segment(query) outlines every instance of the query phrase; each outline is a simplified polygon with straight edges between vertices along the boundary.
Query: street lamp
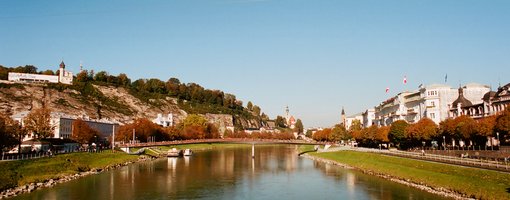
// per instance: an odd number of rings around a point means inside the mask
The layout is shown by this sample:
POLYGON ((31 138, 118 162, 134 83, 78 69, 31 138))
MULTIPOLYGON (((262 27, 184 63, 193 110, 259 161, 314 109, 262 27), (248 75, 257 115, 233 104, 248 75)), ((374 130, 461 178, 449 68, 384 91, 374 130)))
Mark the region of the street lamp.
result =
POLYGON ((500 143, 499 136, 499 132, 495 133, 497 134, 498 145, 498 149, 499 149, 500 143))
POLYGON ((445 136, 443 136, 443 150, 445 150, 445 144, 446 146, 445 140, 445 136))

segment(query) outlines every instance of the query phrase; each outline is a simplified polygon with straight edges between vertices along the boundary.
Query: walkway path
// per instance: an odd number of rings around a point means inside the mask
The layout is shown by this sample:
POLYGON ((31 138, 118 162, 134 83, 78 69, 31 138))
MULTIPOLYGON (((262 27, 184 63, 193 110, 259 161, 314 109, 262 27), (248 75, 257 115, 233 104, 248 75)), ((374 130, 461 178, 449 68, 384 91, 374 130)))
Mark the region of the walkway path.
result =
POLYGON ((471 167, 487 169, 506 172, 510 172, 510 162, 505 162, 489 160, 480 159, 462 158, 458 157, 441 155, 433 154, 429 154, 417 152, 412 152, 396 150, 383 150, 358 147, 360 148, 352 148, 348 146, 344 146, 340 147, 329 148, 323 152, 328 152, 346 150, 350 150, 362 152, 366 152, 377 153, 386 155, 403 157, 422 160, 451 164, 471 167))

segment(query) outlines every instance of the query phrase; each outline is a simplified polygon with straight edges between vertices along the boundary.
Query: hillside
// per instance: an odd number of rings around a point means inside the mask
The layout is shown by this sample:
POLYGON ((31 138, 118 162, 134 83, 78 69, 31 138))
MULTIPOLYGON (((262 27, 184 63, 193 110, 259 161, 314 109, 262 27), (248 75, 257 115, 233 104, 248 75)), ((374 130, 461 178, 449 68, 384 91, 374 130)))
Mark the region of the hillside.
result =
POLYGON ((225 108, 218 108, 214 105, 205 103, 196 103, 165 95, 160 95, 146 94, 134 91, 128 88, 96 83, 80 83, 70 86, 59 84, 38 84, 16 83, 5 81, 0 81, 0 113, 5 113, 9 115, 28 110, 41 107, 45 105, 55 112, 61 112, 74 115, 81 116, 85 115, 94 119, 105 119, 114 120, 122 123, 126 123, 138 118, 144 118, 153 119, 159 114, 165 114, 173 113, 176 124, 186 117, 188 113, 204 114, 211 121, 228 126, 236 126, 236 128, 259 128, 261 124, 260 120, 247 112, 225 108))

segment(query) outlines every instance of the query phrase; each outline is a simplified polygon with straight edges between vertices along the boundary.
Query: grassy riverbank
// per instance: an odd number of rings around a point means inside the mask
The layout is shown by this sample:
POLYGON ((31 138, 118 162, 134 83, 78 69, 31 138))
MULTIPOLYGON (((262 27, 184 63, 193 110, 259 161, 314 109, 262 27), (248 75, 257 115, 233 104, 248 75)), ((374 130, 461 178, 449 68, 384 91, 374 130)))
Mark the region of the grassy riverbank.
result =
POLYGON ((341 152, 318 153, 311 153, 310 155, 319 157, 339 162, 364 171, 370 171, 378 174, 382 174, 405 180, 434 188, 443 188, 478 199, 510 199, 510 174, 487 170, 477 169, 451 165, 416 160, 404 158, 387 156, 378 154, 349 151, 339 151, 341 152))
POLYGON ((120 152, 114 153, 110 152, 94 153, 74 153, 57 155, 51 158, 43 158, 30 160, 16 161, 6 161, 0 162, 0 190, 12 187, 23 185, 28 183, 39 182, 50 179, 55 179, 63 176, 75 174, 79 172, 89 171, 90 169, 97 168, 102 168, 110 165, 114 165, 137 160, 138 156, 134 155, 130 155, 120 152))

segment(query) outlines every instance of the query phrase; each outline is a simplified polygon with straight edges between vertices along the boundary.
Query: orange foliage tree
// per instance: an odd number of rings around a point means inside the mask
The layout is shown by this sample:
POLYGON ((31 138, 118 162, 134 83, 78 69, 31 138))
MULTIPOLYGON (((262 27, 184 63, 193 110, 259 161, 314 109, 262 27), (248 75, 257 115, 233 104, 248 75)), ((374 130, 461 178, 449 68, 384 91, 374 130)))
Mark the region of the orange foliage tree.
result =
POLYGON ((409 125, 406 129, 405 134, 406 132, 406 138, 410 141, 411 145, 415 146, 419 146, 420 142, 427 141, 428 141, 438 136, 437 125, 431 119, 427 118, 422 118, 422 119, 417 122, 417 123, 409 125))
POLYGON ((91 128, 88 124, 81 119, 76 119, 78 120, 74 120, 73 124, 72 135, 72 139, 76 141, 81 144, 89 144, 93 142, 94 142, 94 136, 99 137, 99 132, 95 129, 91 128))

